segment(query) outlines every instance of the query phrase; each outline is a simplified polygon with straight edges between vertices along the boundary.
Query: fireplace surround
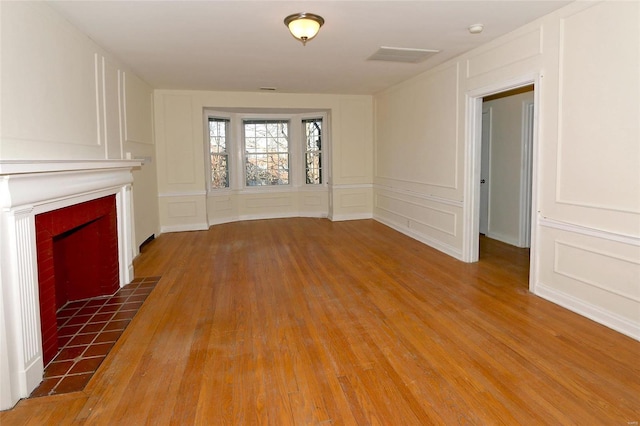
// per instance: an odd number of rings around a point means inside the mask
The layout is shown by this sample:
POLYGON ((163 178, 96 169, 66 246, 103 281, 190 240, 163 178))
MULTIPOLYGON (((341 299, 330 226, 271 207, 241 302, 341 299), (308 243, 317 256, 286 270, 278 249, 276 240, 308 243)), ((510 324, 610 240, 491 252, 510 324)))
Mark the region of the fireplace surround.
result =
POLYGON ((39 299, 36 229, 36 216, 45 213, 110 196, 115 197, 117 236, 118 286, 122 287, 133 279, 133 259, 137 252, 134 242, 132 193, 133 168, 140 167, 142 162, 134 160, 20 161, 2 160, 0 167, 0 409, 10 409, 20 398, 27 397, 42 380, 44 365, 39 299))
POLYGON ((58 335, 57 311, 69 302, 110 295, 114 294, 119 288, 119 272, 117 242, 117 218, 115 194, 36 215, 36 235, 40 314, 43 355, 43 360, 45 367, 57 354, 59 348, 58 335))

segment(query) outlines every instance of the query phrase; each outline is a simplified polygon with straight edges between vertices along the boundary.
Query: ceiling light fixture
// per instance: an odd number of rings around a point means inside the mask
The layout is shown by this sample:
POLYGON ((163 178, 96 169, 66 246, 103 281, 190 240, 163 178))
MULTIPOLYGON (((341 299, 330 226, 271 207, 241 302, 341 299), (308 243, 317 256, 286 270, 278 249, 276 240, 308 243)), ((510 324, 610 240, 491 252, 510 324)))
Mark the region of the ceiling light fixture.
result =
POLYGON ((324 24, 324 20, 321 16, 310 13, 298 13, 287 16, 284 20, 284 23, 288 28, 292 35, 303 43, 306 46, 306 42, 314 38, 317 34, 320 28, 324 24))

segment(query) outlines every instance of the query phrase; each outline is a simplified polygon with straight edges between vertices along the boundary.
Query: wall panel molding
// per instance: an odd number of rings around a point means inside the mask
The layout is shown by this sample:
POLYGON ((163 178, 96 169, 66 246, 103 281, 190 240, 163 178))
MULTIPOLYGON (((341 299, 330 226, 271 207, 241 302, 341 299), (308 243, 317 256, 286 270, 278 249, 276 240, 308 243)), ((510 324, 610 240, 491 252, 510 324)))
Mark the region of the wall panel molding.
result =
MULTIPOLYGON (((439 188, 452 189, 454 190, 457 189, 456 184, 450 185, 445 184, 441 184, 425 181, 412 180, 396 178, 378 174, 374 177, 377 179, 383 179, 391 181, 420 185, 439 188)), ((457 175, 457 169, 456 172, 457 175)))
POLYGON ((379 194, 375 194, 375 209, 377 209, 401 216, 407 219, 409 228, 411 225, 411 221, 451 236, 456 236, 457 231, 456 226, 457 217, 455 213, 432 207, 426 205, 392 196, 379 194), (406 205, 426 211, 429 211, 432 219, 436 219, 432 215, 438 215, 442 221, 446 219, 450 227, 438 226, 433 221, 429 222, 418 217, 410 212, 405 211, 401 211, 400 204, 406 205), (396 203, 396 209, 382 207, 380 202, 381 198, 385 198, 396 203))
POLYGON ((379 184, 374 184, 374 190, 381 191, 389 191, 389 192, 401 194, 420 199, 440 204, 449 205, 454 207, 463 208, 463 201, 449 199, 418 192, 406 189, 388 186, 379 184))
POLYGON ((553 272, 562 276, 599 289, 635 302, 640 303, 640 288, 637 295, 631 294, 624 290, 619 289, 614 286, 624 286, 627 281, 632 287, 631 278, 635 273, 636 278, 640 278, 640 262, 600 250, 597 250, 587 246, 556 240, 554 250, 554 261, 553 272), (571 264, 571 258, 580 259, 579 264, 571 264), (590 265, 598 265, 597 269, 592 269, 590 265), (610 281, 614 285, 609 285, 604 281, 610 281))
MULTIPOLYGON (((166 172, 166 182, 169 186, 174 185, 192 185, 197 183, 195 163, 196 155, 194 145, 192 98, 187 95, 172 95, 164 94, 162 98, 161 122, 164 145, 164 155, 160 157, 164 160, 163 168, 166 172)), ((198 148, 202 147, 201 139, 198 139, 198 148)))
POLYGON ((198 210, 196 201, 173 201, 167 203, 167 212, 169 218, 174 218, 197 217, 198 210))
POLYGON ((358 189, 369 189, 373 188, 373 184, 333 184, 329 187, 333 190, 358 189))
POLYGON ((615 233, 568 223, 547 218, 538 218, 538 224, 543 227, 550 228, 592 237, 599 238, 605 240, 636 246, 640 246, 640 237, 631 235, 621 234, 615 233))
POLYGON ((466 64, 466 77, 471 78, 476 77, 521 61, 534 57, 543 53, 543 32, 541 27, 538 27, 513 39, 487 50, 481 52, 467 59, 466 64))
POLYGON ((558 132, 555 195, 555 202, 571 208, 576 207, 622 213, 640 214, 640 193, 636 190, 640 174, 637 165, 640 148, 637 142, 640 131, 638 123, 639 98, 629 95, 640 90, 640 82, 637 71, 640 61, 636 44, 630 41, 634 36, 638 41, 637 23, 640 9, 637 2, 621 2, 614 7, 606 2, 596 2, 592 6, 565 17, 559 21, 559 43, 558 132), (616 23, 602 27, 601 22, 616 23), (584 45, 591 47, 585 50, 584 45))
POLYGON ((420 233, 414 231, 407 227, 388 219, 378 215, 373 215, 375 220, 386 225, 395 230, 442 252, 460 260, 462 259, 462 251, 441 241, 420 233))
POLYGON ((538 282, 535 287, 535 293, 536 295, 606 326, 612 329, 638 340, 640 340, 640 323, 635 323, 612 312, 608 311, 577 298, 543 283, 538 282))
POLYGON ((200 190, 202 191, 189 191, 169 192, 159 193, 157 197, 164 198, 187 197, 202 196, 208 195, 207 194, 205 190, 200 190))

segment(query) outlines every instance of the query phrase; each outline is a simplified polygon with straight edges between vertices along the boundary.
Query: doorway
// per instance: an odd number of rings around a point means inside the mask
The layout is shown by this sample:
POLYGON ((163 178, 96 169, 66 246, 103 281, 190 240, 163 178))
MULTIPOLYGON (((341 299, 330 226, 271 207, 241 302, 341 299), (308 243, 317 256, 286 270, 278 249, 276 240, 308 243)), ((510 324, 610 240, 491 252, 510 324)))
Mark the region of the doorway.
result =
POLYGON ((491 95, 483 98, 482 112, 479 232, 488 237, 521 248, 528 248, 530 244, 531 216, 531 187, 532 157, 531 153, 533 133, 534 91, 533 85, 529 85, 491 95))
MULTIPOLYGON (((537 90, 541 80, 541 75, 529 75, 467 92, 467 139, 466 164, 467 172, 465 198, 463 260, 467 262, 477 262, 480 254, 480 241, 481 213, 483 222, 483 233, 491 233, 491 185, 487 178, 500 181, 500 176, 491 176, 490 168, 483 173, 482 162, 482 144, 483 132, 487 137, 487 122, 491 122, 492 112, 485 110, 483 116, 483 105, 485 100, 491 101, 509 96, 510 92, 532 92, 533 101, 522 106, 520 118, 523 127, 523 136, 521 140, 524 145, 524 149, 519 149, 520 155, 515 161, 513 156, 507 161, 516 163, 524 179, 518 178, 516 182, 503 179, 503 183, 517 186, 517 194, 527 194, 516 199, 518 229, 516 233, 507 233, 508 244, 530 247, 529 291, 535 291, 536 259, 535 247, 536 243, 535 221, 532 216, 536 210, 537 142, 537 121, 539 104, 537 90), (482 189, 481 179, 485 179, 486 189, 482 189)), ((506 161, 493 159, 485 153, 485 161, 506 161)), ((500 234, 500 228, 493 229, 500 234)), ((494 222, 500 219, 496 216, 494 222)))

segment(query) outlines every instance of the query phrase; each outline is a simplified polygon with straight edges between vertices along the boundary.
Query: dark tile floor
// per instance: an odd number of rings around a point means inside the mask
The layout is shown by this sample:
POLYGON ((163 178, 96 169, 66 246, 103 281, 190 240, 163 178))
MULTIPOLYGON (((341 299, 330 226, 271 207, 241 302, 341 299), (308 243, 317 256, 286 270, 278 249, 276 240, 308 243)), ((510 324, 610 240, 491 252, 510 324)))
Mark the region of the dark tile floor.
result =
POLYGON ((31 393, 30 397, 35 397, 73 392, 82 390, 92 376, 152 290, 160 279, 160 277, 135 278, 129 285, 118 290, 113 296, 109 296, 70 302, 57 312, 59 344, 60 350, 56 357, 45 367, 43 382, 31 393))

